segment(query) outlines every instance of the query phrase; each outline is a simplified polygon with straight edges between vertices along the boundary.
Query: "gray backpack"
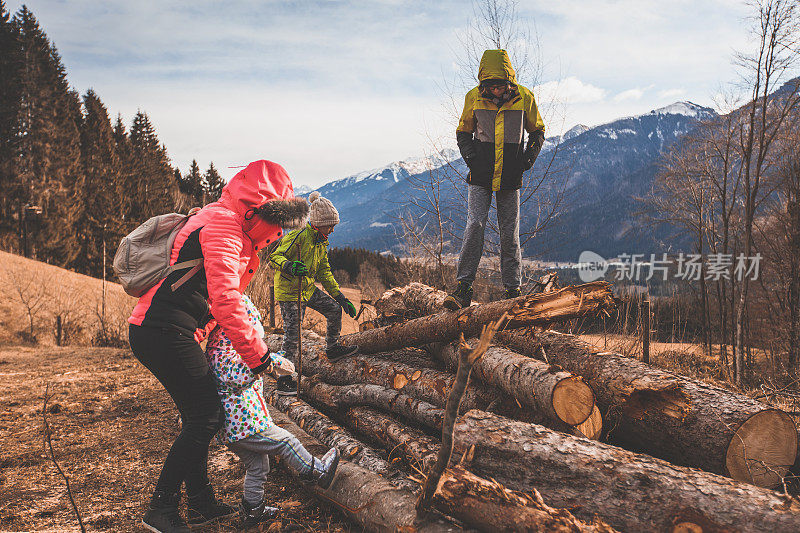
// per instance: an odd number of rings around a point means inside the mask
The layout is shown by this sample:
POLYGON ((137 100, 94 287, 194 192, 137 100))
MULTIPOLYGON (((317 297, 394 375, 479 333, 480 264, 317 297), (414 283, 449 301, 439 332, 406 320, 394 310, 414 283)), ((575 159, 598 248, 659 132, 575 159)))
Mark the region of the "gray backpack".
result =
POLYGON ((171 254, 175 239, 191 215, 185 215, 177 213, 170 213, 150 218, 122 239, 114 257, 113 268, 126 293, 135 297, 139 297, 176 270, 191 269, 171 286, 171 290, 175 291, 203 267, 203 259, 199 258, 170 265, 171 254))

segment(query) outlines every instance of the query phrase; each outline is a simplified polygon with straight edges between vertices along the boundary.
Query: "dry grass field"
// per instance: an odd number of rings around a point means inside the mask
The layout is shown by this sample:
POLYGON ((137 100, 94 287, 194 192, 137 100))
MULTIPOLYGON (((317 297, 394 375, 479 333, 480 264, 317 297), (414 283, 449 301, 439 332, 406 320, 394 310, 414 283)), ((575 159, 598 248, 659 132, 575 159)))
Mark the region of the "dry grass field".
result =
MULTIPOLYGON (((88 531, 137 531, 164 457, 179 429, 177 412, 167 394, 151 374, 138 363, 127 348, 90 347, 91 343, 102 323, 102 281, 0 251, 0 472, 0 531, 26 531, 49 532, 80 531, 66 487, 46 447, 44 420, 50 424, 56 461, 68 477, 73 496, 88 531), (71 328, 67 346, 55 346, 55 316, 71 328), (34 320, 35 345, 29 342, 30 315, 34 320), (49 390, 47 408, 44 412, 45 390, 49 390)), ((280 520, 262 525, 261 531, 352 531, 352 527, 340 512, 321 503, 288 478, 281 468, 270 473, 267 489, 269 497, 283 510, 280 520)), ((234 455, 215 441, 210 450, 210 476, 223 500, 233 504, 240 498, 243 470, 234 455)), ((135 300, 125 295, 118 284, 106 284, 106 329, 127 339, 126 319, 135 300)), ((208 527, 204 531, 237 531, 232 520, 208 527)), ((309 312, 306 325, 324 325, 309 312)), ((358 305, 359 291, 346 290, 347 295, 358 305)), ((348 318, 345 326, 350 332, 358 326, 348 318)))

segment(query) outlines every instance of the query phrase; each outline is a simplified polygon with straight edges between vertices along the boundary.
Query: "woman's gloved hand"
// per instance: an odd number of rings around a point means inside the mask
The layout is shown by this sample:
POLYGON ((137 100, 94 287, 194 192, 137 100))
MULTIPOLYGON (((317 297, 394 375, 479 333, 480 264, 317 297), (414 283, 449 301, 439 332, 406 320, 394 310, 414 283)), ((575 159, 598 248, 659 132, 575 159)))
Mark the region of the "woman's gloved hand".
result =
POLYGON ((354 318, 357 314, 356 309, 354 305, 350 300, 345 297, 343 293, 340 292, 335 298, 335 299, 348 315, 354 318))
POLYGON ((287 274, 294 276, 300 276, 304 275, 308 273, 308 267, 301 261, 286 261, 282 267, 282 271, 287 274))

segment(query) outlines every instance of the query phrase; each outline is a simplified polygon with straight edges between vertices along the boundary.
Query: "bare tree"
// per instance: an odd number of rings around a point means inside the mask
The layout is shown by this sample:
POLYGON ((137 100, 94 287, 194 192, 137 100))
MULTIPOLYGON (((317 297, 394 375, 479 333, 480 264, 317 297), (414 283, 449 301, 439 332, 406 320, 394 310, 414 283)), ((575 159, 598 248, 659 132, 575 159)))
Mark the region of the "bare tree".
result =
POLYGON ((12 288, 15 299, 23 306, 28 324, 28 330, 25 335, 28 341, 37 343, 36 329, 37 323, 47 301, 47 285, 38 269, 30 269, 21 264, 15 263, 5 268, 5 274, 8 281, 8 285, 12 288))
MULTIPOLYGON (((775 93, 797 63, 800 28, 800 14, 796 0, 755 0, 751 4, 755 10, 752 33, 757 39, 756 51, 749 53, 739 53, 736 58, 742 72, 743 84, 749 92, 749 102, 742 111, 739 127, 739 148, 741 152, 743 211, 744 255, 749 258, 754 251, 753 234, 757 208, 763 194, 762 183, 769 166, 774 140, 795 114, 800 103, 800 89, 795 81, 781 93, 775 93)), ((736 383, 741 386, 744 370, 745 328, 749 280, 746 275, 742 282, 736 309, 736 329, 734 353, 736 383)))

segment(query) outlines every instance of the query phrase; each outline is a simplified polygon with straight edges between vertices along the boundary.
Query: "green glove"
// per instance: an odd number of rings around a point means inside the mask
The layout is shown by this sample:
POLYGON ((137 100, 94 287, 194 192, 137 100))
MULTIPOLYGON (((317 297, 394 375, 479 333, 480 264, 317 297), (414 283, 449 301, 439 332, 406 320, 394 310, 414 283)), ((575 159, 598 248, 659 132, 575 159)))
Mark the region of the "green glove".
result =
POLYGON ((289 274, 295 276, 300 276, 304 275, 308 273, 308 267, 301 261, 286 261, 284 264, 282 269, 284 273, 289 274))
POLYGON ((356 309, 353 303, 348 299, 344 295, 341 291, 335 298, 335 299, 340 305, 348 315, 354 318, 357 314, 356 309))

